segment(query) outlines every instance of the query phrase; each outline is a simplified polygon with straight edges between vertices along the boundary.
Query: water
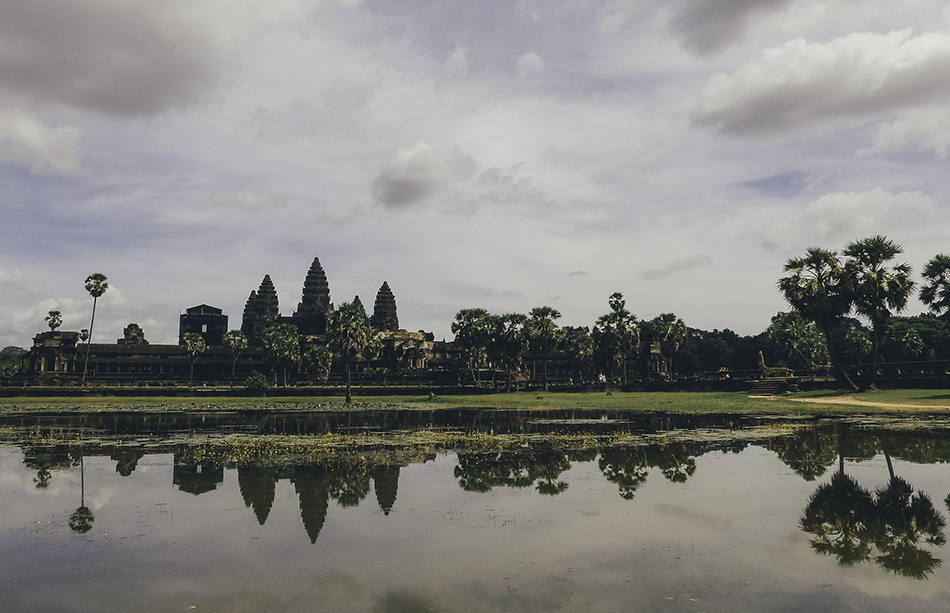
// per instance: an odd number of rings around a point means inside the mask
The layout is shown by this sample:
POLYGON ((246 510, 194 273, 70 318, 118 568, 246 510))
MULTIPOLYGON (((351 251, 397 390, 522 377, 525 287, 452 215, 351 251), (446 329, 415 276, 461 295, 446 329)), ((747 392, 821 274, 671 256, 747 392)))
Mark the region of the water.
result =
POLYGON ((726 416, 610 415, 478 411, 403 415, 393 413, 313 415, 91 415, 44 417, 3 416, 0 427, 0 589, 4 611, 350 611, 370 612, 606 611, 946 611, 950 605, 944 499, 950 490, 948 422, 893 419, 794 419, 726 416))

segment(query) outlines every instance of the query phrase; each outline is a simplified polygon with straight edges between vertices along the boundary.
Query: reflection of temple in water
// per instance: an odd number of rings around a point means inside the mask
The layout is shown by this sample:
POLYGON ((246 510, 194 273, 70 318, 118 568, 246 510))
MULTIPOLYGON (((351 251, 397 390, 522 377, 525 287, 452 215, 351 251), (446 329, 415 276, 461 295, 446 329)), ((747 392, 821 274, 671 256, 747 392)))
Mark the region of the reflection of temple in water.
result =
POLYGON ((177 485, 181 491, 197 495, 211 491, 216 489, 218 483, 222 483, 224 479, 224 468, 206 463, 188 464, 183 462, 176 453, 173 471, 173 484, 177 485))
POLYGON ((298 498, 300 515, 306 532, 312 543, 316 542, 326 520, 331 499, 336 501, 342 506, 354 506, 365 498, 371 479, 378 504, 383 513, 388 516, 395 506, 400 466, 392 463, 383 463, 367 467, 360 461, 344 462, 327 465, 306 465, 280 469, 255 466, 238 467, 238 483, 244 504, 252 509, 260 525, 264 525, 273 507, 278 482, 285 479, 292 483, 298 498))

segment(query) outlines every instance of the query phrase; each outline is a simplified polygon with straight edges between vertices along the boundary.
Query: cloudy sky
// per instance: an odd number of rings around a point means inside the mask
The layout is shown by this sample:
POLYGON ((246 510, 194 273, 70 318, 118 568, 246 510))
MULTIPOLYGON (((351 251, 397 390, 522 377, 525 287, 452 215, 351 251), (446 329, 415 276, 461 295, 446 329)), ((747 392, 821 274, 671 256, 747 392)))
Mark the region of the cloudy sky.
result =
POLYGON ((284 315, 294 312, 310 261, 321 258, 335 304, 360 296, 369 307, 384 279, 396 294, 401 326, 451 338, 450 323, 457 310, 477 306, 499 314, 547 304, 562 311, 562 325, 591 325, 617 290, 641 319, 672 311, 693 327, 757 334, 784 305, 774 288, 785 261, 812 246, 840 249, 850 240, 883 233, 901 244, 916 275, 934 254, 950 252, 950 8, 941 0, 679 0, 362 0, 0 0, 0 345, 29 346, 51 308, 64 312, 64 330, 87 327, 91 300, 82 287, 86 275, 101 271, 112 284, 97 310, 96 338, 117 339, 128 322, 140 323, 151 342, 176 342, 179 312, 204 302, 224 309, 238 328, 245 300, 266 273, 274 278, 284 315))

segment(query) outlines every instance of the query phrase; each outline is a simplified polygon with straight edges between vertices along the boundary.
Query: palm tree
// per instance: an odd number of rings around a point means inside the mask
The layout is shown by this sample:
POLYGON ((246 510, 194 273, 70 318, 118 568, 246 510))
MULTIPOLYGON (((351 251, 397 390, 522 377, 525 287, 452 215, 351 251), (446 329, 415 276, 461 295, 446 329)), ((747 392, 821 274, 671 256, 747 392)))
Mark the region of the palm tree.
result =
POLYGON ((625 302, 621 293, 616 292, 609 297, 608 303, 611 310, 597 319, 592 333, 596 351, 608 365, 613 376, 614 367, 622 367, 622 380, 625 385, 627 378, 626 359, 639 343, 639 330, 636 316, 630 313, 625 307, 625 302))
POLYGON ((876 373, 879 348, 885 326, 893 311, 898 312, 903 310, 914 287, 910 266, 904 263, 891 266, 889 262, 904 251, 900 246, 882 235, 850 243, 844 250, 844 255, 848 257, 845 267, 855 310, 870 321, 872 329, 872 359, 865 387, 871 388, 876 373))
POLYGON ((818 248, 809 248, 804 257, 792 258, 788 260, 784 268, 786 275, 778 280, 778 288, 787 302, 806 319, 813 322, 823 334, 830 358, 839 378, 845 382, 853 391, 859 389, 842 367, 832 343, 832 332, 851 310, 851 294, 837 253, 818 248))
POLYGON ((100 273, 95 273, 86 277, 85 284, 85 289, 94 298, 91 321, 87 341, 87 349, 84 364, 83 373, 80 384, 84 384, 87 372, 88 363, 93 331, 96 306, 98 298, 102 296, 108 288, 107 277, 100 273))
POLYGON ((473 381, 477 386, 478 380, 476 373, 476 369, 486 357, 486 349, 491 333, 491 323, 490 316, 487 310, 479 308, 461 309, 456 315, 451 327, 452 332, 455 336, 455 343, 465 354, 473 381))
POLYGON ((235 374, 236 362, 241 352, 248 347, 248 340, 246 335, 241 330, 232 330, 223 335, 221 344, 228 348, 232 356, 232 379, 235 374))
POLYGON ((62 323, 62 315, 60 311, 56 310, 50 310, 44 320, 48 323, 51 331, 55 331, 62 323))
POLYGON ((672 313, 664 313, 653 319, 649 325, 650 330, 654 342, 658 343, 662 355, 667 364, 667 373, 673 377, 672 358, 688 335, 688 330, 683 321, 672 313))
POLYGON ((329 343, 332 349, 341 356, 346 366, 346 403, 351 403, 351 366, 353 362, 364 358, 378 346, 378 333, 372 325, 361 304, 355 299, 353 303, 342 303, 339 308, 330 314, 327 332, 329 343))
POLYGON ((928 262, 922 272, 926 283, 920 292, 920 300, 929 306, 931 311, 944 317, 950 316, 950 255, 938 254, 928 262))
POLYGON ((557 347, 560 335, 555 320, 561 317, 561 313, 554 308, 543 306, 534 308, 530 311, 527 329, 529 347, 532 353, 543 358, 544 370, 544 389, 548 392, 548 362, 551 354, 557 347))
POLYGON ((194 367, 200 354, 207 350, 207 344, 201 334, 193 332, 189 332, 184 335, 183 339, 185 348, 190 358, 191 366, 190 379, 194 380, 194 367))
POLYGON ((507 392, 510 393, 512 388, 512 371, 521 363, 522 355, 526 348, 527 340, 525 328, 528 319, 524 314, 510 313, 499 316, 491 316, 492 326, 492 331, 487 350, 493 361, 503 366, 507 375, 507 392))

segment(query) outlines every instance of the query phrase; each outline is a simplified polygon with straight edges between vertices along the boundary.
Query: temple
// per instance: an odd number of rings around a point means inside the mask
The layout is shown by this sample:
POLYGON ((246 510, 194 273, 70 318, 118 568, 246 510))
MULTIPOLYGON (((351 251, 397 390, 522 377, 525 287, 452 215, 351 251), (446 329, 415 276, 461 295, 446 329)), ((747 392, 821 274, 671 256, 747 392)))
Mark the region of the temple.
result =
MULTIPOLYGON (((124 337, 113 344, 103 343, 84 344, 78 332, 52 331, 37 334, 31 351, 24 358, 24 375, 35 383, 61 385, 76 381, 86 370, 88 382, 116 383, 135 382, 142 384, 188 380, 221 382, 242 381, 254 370, 266 373, 273 372, 274 363, 263 348, 264 332, 276 324, 292 324, 298 329, 302 349, 326 344, 328 319, 333 310, 327 276, 319 260, 315 256, 304 279, 301 298, 292 316, 282 316, 279 311, 278 294, 270 275, 266 273, 257 289, 251 291, 245 303, 240 329, 248 339, 248 347, 234 354, 221 343, 228 330, 228 317, 222 309, 205 304, 190 307, 179 315, 178 345, 150 345, 141 326, 132 322, 124 329, 124 337), (197 356, 193 365, 184 346, 184 336, 189 333, 201 334, 208 348, 197 356)), ((425 331, 411 332, 399 328, 396 300, 388 281, 383 281, 376 294, 370 321, 379 333, 379 347, 364 363, 366 367, 405 377, 430 376, 434 373, 451 373, 461 368, 462 362, 454 343, 435 340, 434 335, 425 331)), ((302 362, 292 375, 304 384, 312 379, 302 362)), ((360 297, 352 299, 366 313, 360 297)))

